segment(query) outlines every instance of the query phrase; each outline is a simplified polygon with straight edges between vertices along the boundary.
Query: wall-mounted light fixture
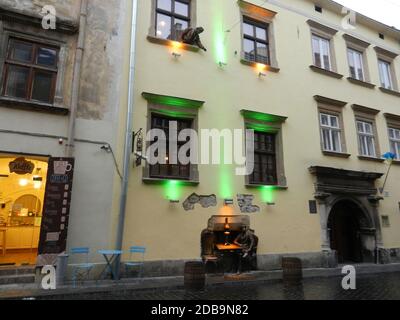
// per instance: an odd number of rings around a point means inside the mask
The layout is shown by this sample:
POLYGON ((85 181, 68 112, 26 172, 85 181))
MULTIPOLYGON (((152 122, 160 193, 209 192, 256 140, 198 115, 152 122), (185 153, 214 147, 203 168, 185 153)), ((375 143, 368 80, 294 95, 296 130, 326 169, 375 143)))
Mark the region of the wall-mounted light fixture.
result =
POLYGON ((178 204, 181 202, 178 200, 174 200, 170 199, 169 202, 172 204, 178 204))
POLYGON ((274 202, 267 202, 267 204, 266 202, 267 206, 274 206, 277 204, 274 202))
POLYGON ((221 61, 218 63, 219 67, 221 67, 222 68, 227 66, 227 63, 221 61))
POLYGON ((259 71, 258 77, 260 78, 265 77, 268 75, 266 73, 260 72, 259 71))
POLYGON ((232 199, 224 199, 224 204, 225 206, 232 205, 234 204, 234 200, 232 199))
POLYGON ((181 54, 174 52, 172 52, 172 56, 176 59, 177 59, 182 56, 181 55, 181 54))

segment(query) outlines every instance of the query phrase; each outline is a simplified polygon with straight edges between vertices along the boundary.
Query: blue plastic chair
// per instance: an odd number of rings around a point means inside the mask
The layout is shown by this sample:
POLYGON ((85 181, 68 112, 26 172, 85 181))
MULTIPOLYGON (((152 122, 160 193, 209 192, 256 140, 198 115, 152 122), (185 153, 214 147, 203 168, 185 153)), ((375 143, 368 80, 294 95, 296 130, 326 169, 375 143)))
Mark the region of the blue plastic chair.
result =
POLYGON ((70 251, 71 255, 79 255, 83 257, 84 261, 83 263, 80 263, 72 265, 73 271, 72 278, 74 287, 76 287, 76 284, 78 277, 89 280, 90 271, 93 269, 94 265, 93 263, 89 263, 89 257, 90 249, 87 247, 78 247, 76 248, 72 248, 70 251))
POLYGON ((139 267, 139 271, 138 278, 141 278, 142 276, 144 263, 144 259, 146 251, 146 247, 138 246, 133 246, 129 248, 130 256, 130 261, 126 262, 125 263, 126 272, 128 275, 129 268, 139 267), (138 260, 134 260, 134 256, 139 256, 138 260))

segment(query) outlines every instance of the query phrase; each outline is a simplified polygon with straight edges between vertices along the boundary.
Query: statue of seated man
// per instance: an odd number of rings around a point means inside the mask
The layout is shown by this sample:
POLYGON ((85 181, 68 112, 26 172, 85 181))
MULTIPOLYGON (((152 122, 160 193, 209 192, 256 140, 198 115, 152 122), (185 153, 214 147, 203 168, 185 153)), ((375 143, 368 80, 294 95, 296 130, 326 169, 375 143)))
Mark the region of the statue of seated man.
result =
POLYGON ((241 232, 234 241, 234 245, 235 244, 241 247, 242 251, 239 261, 238 272, 239 274, 242 273, 242 260, 249 260, 249 257, 250 258, 255 245, 255 237, 252 231, 250 231, 248 227, 244 226, 243 226, 241 232))
POLYGON ((182 42, 186 44, 199 46, 198 47, 206 52, 207 50, 202 43, 199 36, 203 31, 204 33, 204 28, 200 27, 196 28, 189 28, 185 29, 181 37, 182 42))

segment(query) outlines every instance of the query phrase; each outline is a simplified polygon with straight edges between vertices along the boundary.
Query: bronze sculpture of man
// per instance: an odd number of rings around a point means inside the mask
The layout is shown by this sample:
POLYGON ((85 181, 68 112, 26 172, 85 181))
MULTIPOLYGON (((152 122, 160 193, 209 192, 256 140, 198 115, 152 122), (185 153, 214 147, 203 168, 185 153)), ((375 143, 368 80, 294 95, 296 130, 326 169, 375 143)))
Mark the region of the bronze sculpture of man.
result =
POLYGON ((207 51, 207 50, 202 43, 199 36, 203 31, 204 33, 204 28, 200 27, 196 28, 186 28, 182 34, 181 39, 183 43, 191 45, 195 45, 199 47, 201 49, 205 51, 207 51))
POLYGON ((242 229, 241 233, 238 235, 234 241, 234 245, 235 244, 241 247, 242 251, 242 252, 239 259, 238 274, 242 272, 242 260, 249 260, 249 258, 251 258, 255 244, 255 237, 254 233, 247 227, 245 225, 242 229))

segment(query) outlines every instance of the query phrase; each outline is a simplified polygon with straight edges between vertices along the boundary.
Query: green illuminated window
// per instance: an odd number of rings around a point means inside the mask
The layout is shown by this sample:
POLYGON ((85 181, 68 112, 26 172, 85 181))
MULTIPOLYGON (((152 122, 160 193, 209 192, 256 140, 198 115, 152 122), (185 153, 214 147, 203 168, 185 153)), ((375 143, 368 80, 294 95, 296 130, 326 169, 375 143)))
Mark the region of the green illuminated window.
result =
POLYGON ((260 132, 254 132, 254 169, 253 174, 250 175, 250 184, 271 185, 276 185, 278 181, 277 180, 277 174, 276 151, 276 136, 275 134, 260 132))

